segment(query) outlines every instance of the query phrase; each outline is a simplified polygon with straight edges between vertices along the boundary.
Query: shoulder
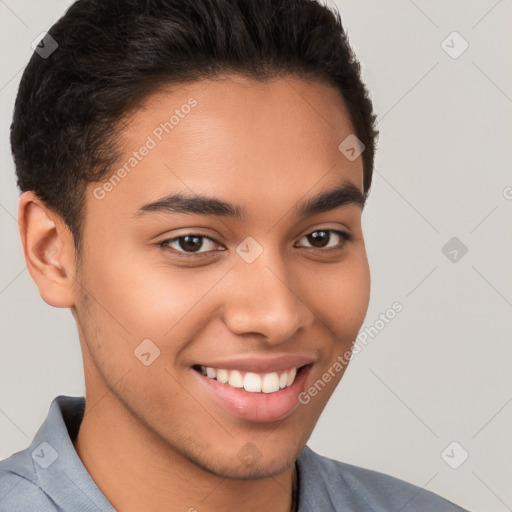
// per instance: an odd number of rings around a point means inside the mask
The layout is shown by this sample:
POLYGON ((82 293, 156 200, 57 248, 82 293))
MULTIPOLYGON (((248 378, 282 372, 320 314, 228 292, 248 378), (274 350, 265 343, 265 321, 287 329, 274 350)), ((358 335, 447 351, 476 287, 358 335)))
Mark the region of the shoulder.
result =
POLYGON ((114 509, 93 481, 75 450, 72 439, 78 431, 83 415, 85 401, 84 397, 69 397, 61 395, 52 400, 47 417, 35 435, 29 447, 0 462, 0 512, 26 512, 30 511, 45 512, 82 511, 91 510, 91 505, 96 510, 114 512, 114 509))
POLYGON ((55 505, 41 487, 35 482, 33 477, 27 469, 28 459, 30 455, 23 451, 10 456, 11 457, 0 462, 0 512, 25 512, 28 510, 36 510, 39 512, 54 512, 58 510, 55 505))
POLYGON ((303 474, 299 477, 306 490, 304 499, 308 505, 321 504, 324 499, 333 505, 330 510, 369 510, 373 512, 382 512, 392 510, 399 510, 403 512, 468 512, 457 505, 427 490, 386 474, 330 459, 313 452, 310 448, 306 447, 297 461, 299 470, 303 474))

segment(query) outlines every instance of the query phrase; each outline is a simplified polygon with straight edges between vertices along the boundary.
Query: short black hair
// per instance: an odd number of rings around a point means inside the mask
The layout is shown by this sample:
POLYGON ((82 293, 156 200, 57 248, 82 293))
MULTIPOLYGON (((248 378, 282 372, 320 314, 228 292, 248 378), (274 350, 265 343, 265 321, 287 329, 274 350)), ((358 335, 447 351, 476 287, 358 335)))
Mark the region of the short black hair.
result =
POLYGON ((368 193, 371 184, 377 133, 372 103, 360 73, 360 65, 350 46, 338 13, 314 0, 77 0, 48 31, 58 46, 49 56, 34 52, 22 76, 15 104, 11 133, 11 146, 16 168, 18 186, 23 191, 32 190, 48 206, 63 218, 73 235, 76 249, 80 253, 80 226, 85 214, 84 190, 87 184, 104 180, 121 154, 116 142, 123 120, 162 86, 216 77, 231 72, 258 80, 290 75, 331 84, 339 90, 348 109, 355 134, 363 142, 364 193, 368 193))

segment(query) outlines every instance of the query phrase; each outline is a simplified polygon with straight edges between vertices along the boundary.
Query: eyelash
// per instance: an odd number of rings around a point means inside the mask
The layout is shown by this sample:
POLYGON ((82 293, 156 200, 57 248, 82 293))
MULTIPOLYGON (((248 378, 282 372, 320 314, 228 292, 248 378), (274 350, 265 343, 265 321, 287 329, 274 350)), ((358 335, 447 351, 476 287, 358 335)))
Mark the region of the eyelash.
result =
MULTIPOLYGON (((212 252, 221 252, 220 250, 216 250, 199 252, 186 252, 182 250, 177 250, 169 246, 171 243, 176 242, 187 237, 197 237, 202 239, 206 239, 216 244, 220 245, 217 241, 207 235, 196 233, 188 233, 177 237, 168 239, 156 244, 164 249, 172 252, 180 257, 191 258, 196 258, 212 252)), ((353 237, 351 234, 340 230, 330 229, 318 229, 305 235, 303 238, 318 232, 326 232, 331 234, 333 233, 337 235, 341 238, 341 242, 336 247, 315 248, 321 251, 334 250, 339 250, 343 248, 347 242, 352 241, 353 237)), ((307 249, 316 249, 312 247, 304 247, 307 249)), ((330 243, 330 238, 328 243, 330 243)))

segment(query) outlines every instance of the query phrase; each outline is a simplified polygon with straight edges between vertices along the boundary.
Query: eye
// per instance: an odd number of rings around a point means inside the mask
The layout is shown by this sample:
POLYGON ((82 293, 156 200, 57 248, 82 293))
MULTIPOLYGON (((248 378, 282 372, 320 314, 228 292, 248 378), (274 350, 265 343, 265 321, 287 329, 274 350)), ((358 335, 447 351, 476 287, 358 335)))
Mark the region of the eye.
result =
POLYGON ((215 249, 215 246, 220 245, 214 240, 206 235, 196 234, 188 234, 171 239, 165 240, 158 244, 162 247, 170 249, 180 255, 187 255, 202 254, 220 249, 215 249))
POLYGON ((321 249, 329 248, 330 249, 342 248, 346 243, 352 239, 352 235, 343 231, 330 229, 326 229, 324 230, 317 230, 303 237, 303 239, 306 239, 309 245, 304 246, 307 247, 321 249))

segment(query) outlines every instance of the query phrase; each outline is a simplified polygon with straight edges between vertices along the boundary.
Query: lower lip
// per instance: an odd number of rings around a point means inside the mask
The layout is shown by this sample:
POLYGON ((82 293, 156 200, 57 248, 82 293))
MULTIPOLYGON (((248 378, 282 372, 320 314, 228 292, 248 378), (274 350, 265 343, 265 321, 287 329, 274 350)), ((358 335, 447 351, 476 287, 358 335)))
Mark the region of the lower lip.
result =
POLYGON ((298 373, 292 385, 273 393, 258 393, 248 392, 241 388, 235 388, 203 375, 195 370, 192 370, 199 380, 222 407, 238 418, 249 421, 262 423, 281 420, 292 414, 299 405, 298 397, 303 390, 306 380, 312 365, 304 366, 298 373))

